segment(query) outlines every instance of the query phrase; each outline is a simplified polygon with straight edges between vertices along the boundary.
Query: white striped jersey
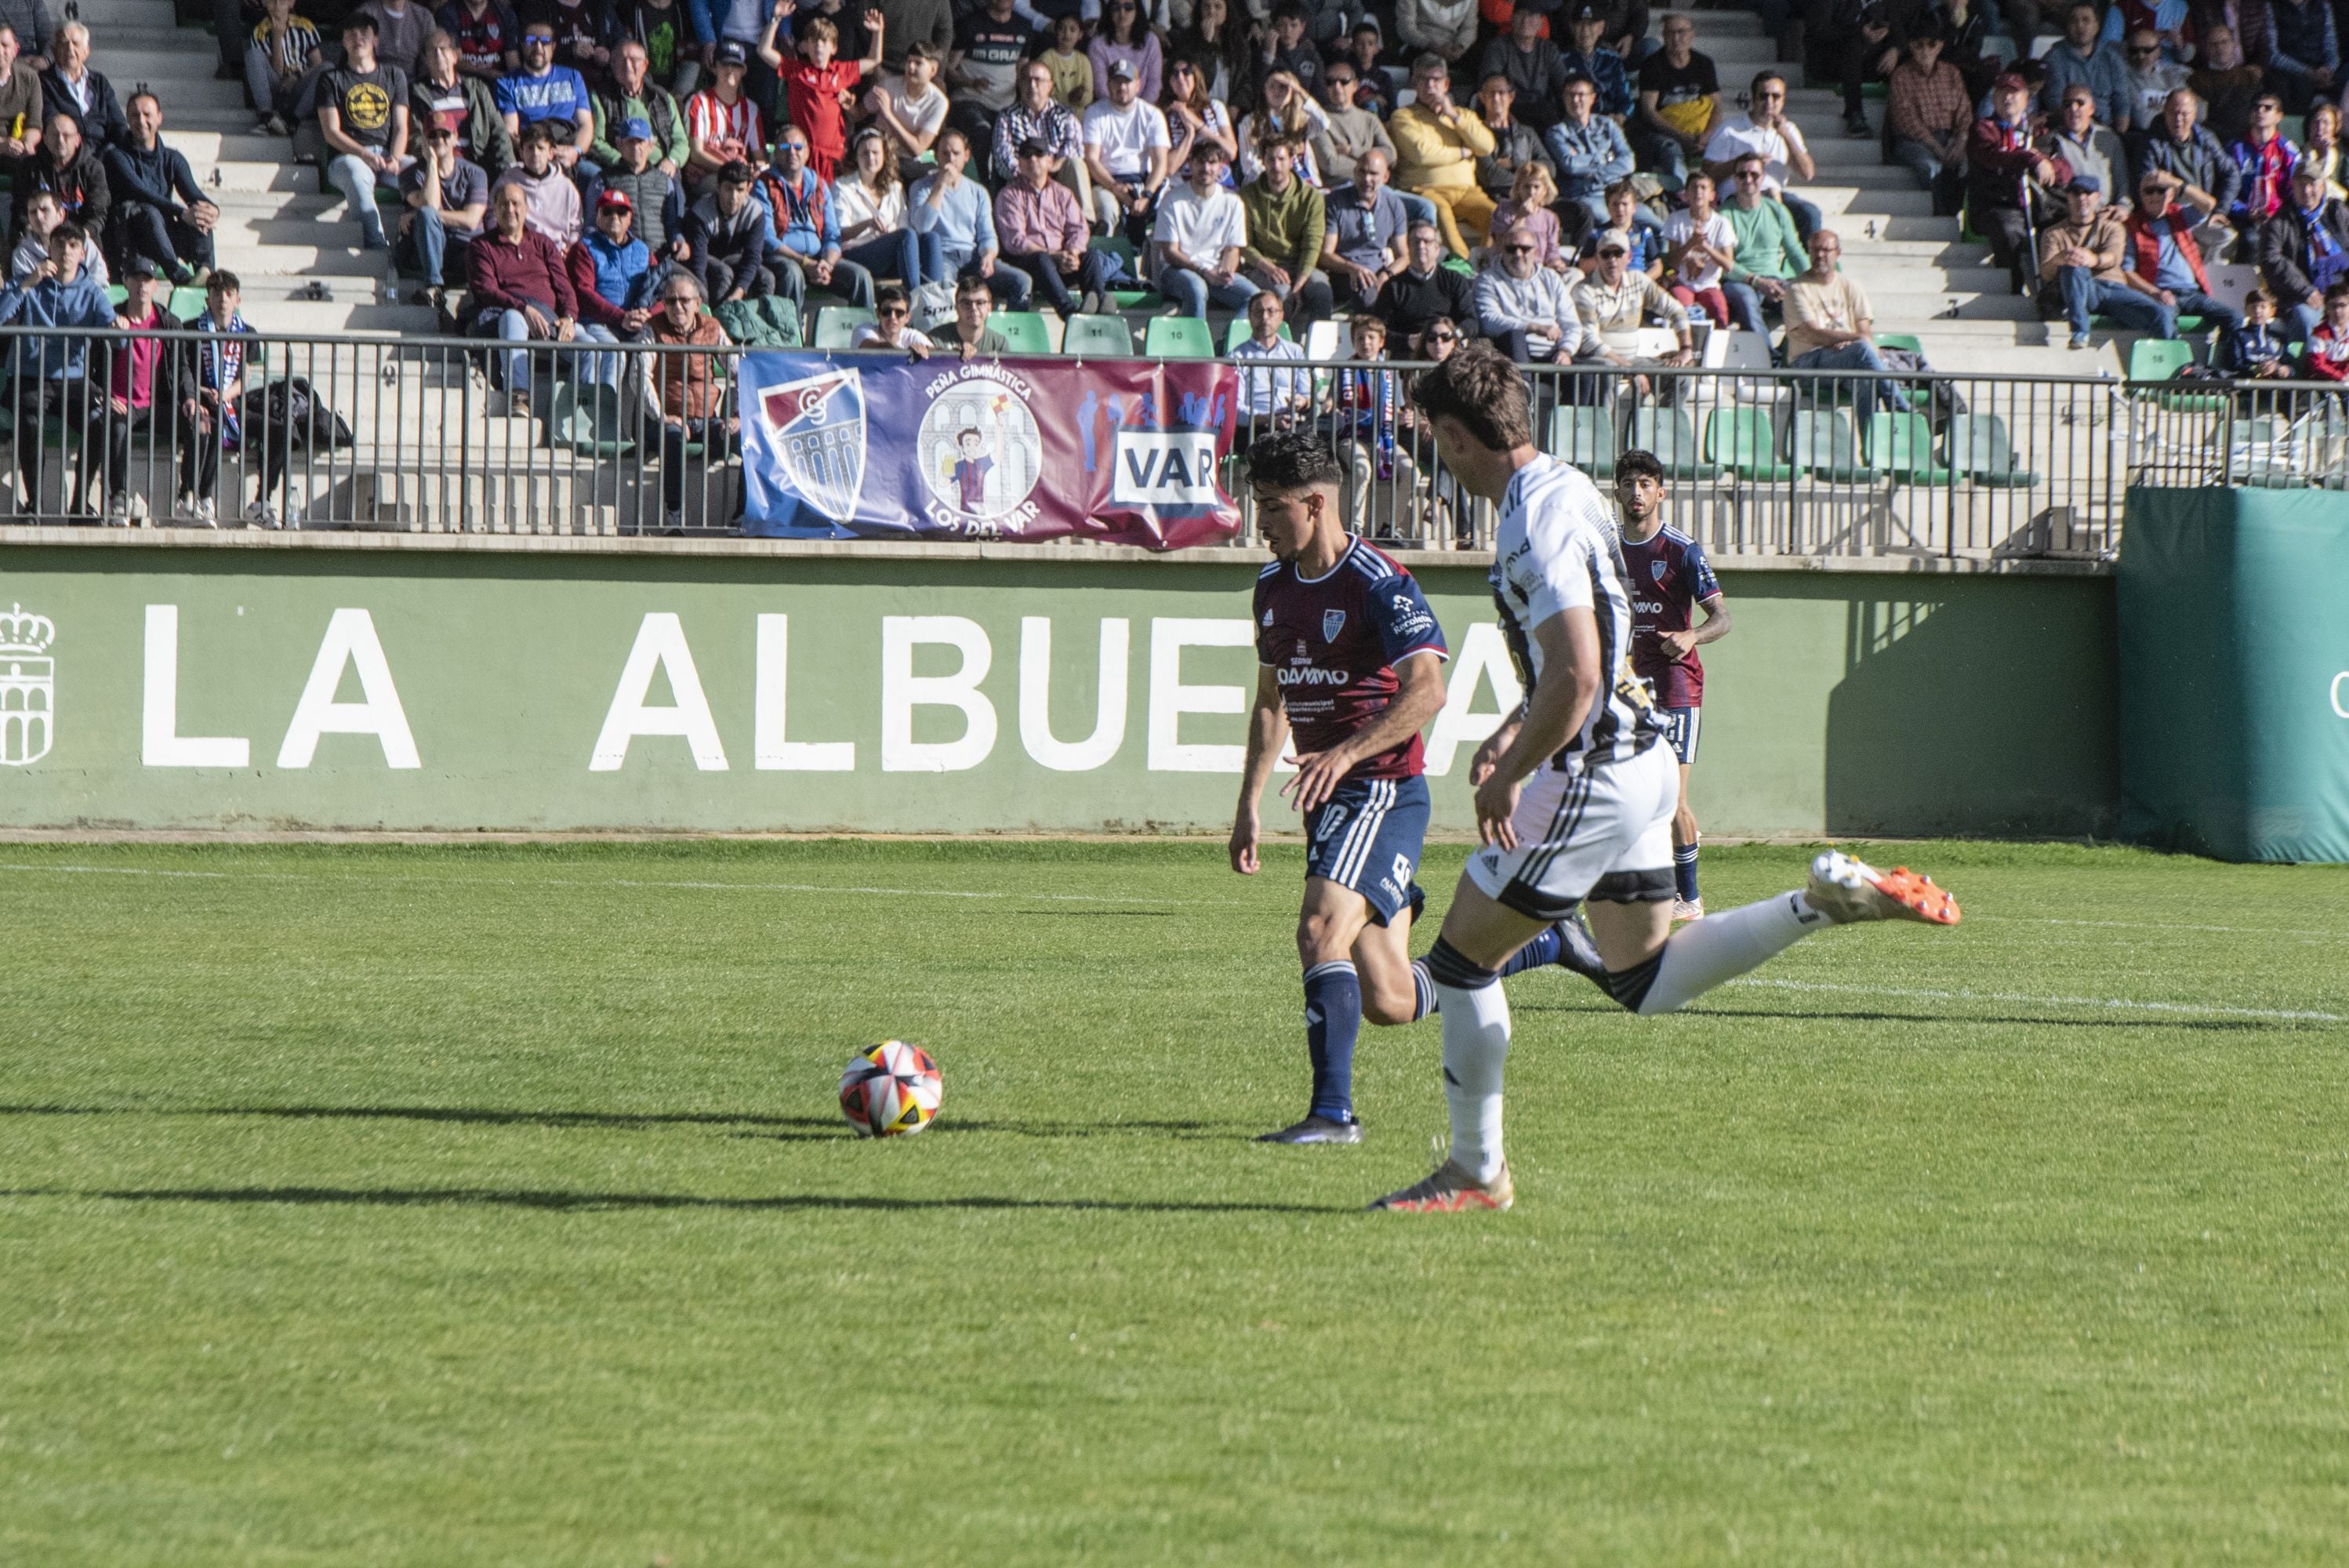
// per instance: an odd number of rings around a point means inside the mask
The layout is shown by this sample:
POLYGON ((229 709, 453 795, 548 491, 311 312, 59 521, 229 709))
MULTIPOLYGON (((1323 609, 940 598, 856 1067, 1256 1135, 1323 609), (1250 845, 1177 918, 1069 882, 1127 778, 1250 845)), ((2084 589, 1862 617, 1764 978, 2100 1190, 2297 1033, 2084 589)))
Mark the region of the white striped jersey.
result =
POLYGON ((1502 500, 1491 580, 1504 633, 1529 701, 1542 676, 1540 649, 1529 635, 1531 630, 1569 607, 1589 608, 1596 619, 1603 681, 1583 726, 1553 758, 1552 767, 1573 773, 1589 760, 1620 760, 1652 744, 1661 732, 1646 689, 1630 668, 1633 611, 1611 507, 1580 470, 1544 454, 1514 473, 1502 500))

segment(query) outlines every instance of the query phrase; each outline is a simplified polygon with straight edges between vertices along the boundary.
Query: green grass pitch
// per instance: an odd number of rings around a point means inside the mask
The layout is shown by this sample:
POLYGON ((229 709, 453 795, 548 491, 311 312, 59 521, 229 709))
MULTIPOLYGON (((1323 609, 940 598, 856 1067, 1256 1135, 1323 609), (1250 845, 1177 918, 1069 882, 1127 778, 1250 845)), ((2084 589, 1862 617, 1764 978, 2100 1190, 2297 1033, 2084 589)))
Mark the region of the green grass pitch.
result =
MULTIPOLYGON (((2349 875, 2052 846, 1908 845, 1898 851, 1965 900, 1964 925, 1828 931, 1679 1017, 1636 1021, 1559 971, 1513 980, 1510 1141, 1519 1206, 1498 1217, 1369 1216, 1364 1201, 1423 1173, 1442 1117, 1436 1026, 1366 1032, 1357 1071, 1364 1146, 1282 1150, 1247 1141, 1301 1109, 1305 1068, 1292 927, 1301 854, 1283 847, 1254 882, 1230 875, 1218 845, 845 843, 418 848, 7 847, 0 1048, 0 1563, 66 1565, 1001 1563, 2337 1563, 2349 1527, 2349 875), (893 1035, 929 1047, 946 1075, 942 1119, 915 1140, 853 1140, 833 1097, 852 1051, 893 1035)), ((1756 847, 1707 855, 1706 896, 1721 907, 1795 885, 1807 851, 1756 847)), ((1424 878, 1441 912, 1463 851, 1433 850, 1424 878)))

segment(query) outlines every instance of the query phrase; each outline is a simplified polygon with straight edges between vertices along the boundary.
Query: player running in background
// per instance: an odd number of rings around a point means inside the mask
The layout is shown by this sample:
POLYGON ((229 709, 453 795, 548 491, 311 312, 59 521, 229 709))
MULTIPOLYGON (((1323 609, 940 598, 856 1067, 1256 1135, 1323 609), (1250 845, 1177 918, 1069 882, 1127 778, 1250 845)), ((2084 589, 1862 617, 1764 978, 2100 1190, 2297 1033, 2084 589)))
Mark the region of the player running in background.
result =
MULTIPOLYGON (((1433 980, 1409 955, 1410 925, 1420 897, 1413 881, 1430 811, 1421 730, 1444 705, 1443 633, 1415 579, 1380 551, 1345 531, 1341 466, 1324 438, 1293 431, 1260 438, 1248 455, 1258 531, 1276 558, 1257 577, 1252 609, 1260 668, 1229 855, 1235 871, 1251 876, 1260 869, 1259 799, 1289 731, 1295 734, 1299 770, 1282 790, 1303 815, 1309 843, 1306 887, 1296 934, 1304 982, 1312 1092, 1306 1118, 1261 1140, 1289 1143, 1357 1143, 1362 1135, 1351 1104, 1351 1065, 1361 1021, 1400 1026, 1425 1016, 1435 1005, 1433 980)), ((1553 931, 1525 945, 1518 967, 1555 961, 1562 938, 1553 931)))
POLYGON ((1692 537, 1664 525, 1665 476, 1661 462, 1646 450, 1628 450, 1616 464, 1614 484, 1621 516, 1620 542, 1632 608, 1631 661, 1634 673, 1649 683, 1664 727, 1666 742, 1678 758, 1680 790, 1671 834, 1676 890, 1673 921, 1700 919, 1704 914, 1698 880, 1699 830, 1687 799, 1690 772, 1697 755, 1704 672, 1695 648, 1727 635, 1732 624, 1721 586, 1701 546, 1692 537), (1701 605, 1706 618, 1700 627, 1693 613, 1701 605))
POLYGON ((1448 1156, 1427 1179, 1373 1202, 1372 1208, 1430 1212, 1508 1208, 1514 1191, 1503 1148, 1503 1072, 1512 1026, 1499 976, 1512 954, 1588 901, 1595 982, 1629 1010, 1644 1015, 1671 1011, 1826 925, 1893 917, 1955 924, 1959 911, 1945 892, 1904 869, 1883 874, 1837 851, 1815 858, 1806 887, 1671 930, 1671 826, 1678 795, 1677 774, 1646 692, 1622 658, 1632 629, 1619 545, 1603 498, 1584 475, 1534 447, 1525 384, 1516 367, 1485 344, 1471 344, 1418 379, 1413 396, 1435 435, 1439 456, 1466 490, 1500 507, 1493 579, 1503 626, 1527 693, 1523 707, 1480 748, 1471 767, 1481 848, 1471 855, 1427 963, 1441 1001, 1444 1078, 1452 1130, 1448 1156))

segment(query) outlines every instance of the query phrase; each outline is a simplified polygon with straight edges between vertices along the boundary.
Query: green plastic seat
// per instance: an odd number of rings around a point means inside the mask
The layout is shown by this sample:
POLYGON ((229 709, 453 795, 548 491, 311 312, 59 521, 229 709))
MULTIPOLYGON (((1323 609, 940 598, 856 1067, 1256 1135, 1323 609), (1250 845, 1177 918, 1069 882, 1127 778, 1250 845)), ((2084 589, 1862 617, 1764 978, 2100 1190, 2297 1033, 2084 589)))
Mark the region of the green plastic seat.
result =
POLYGON ((1214 338, 1206 322, 1202 319, 1187 316, 1153 317, 1147 325, 1143 352, 1149 357, 1168 358, 1211 358, 1215 356, 1214 338))
POLYGON ((1132 357, 1135 350, 1130 325, 1119 316, 1078 315, 1069 318, 1063 338, 1062 352, 1071 355, 1087 354, 1104 356, 1132 357))
POLYGON ((1617 435, 1611 411, 1604 407, 1560 406, 1553 410, 1550 420, 1548 449, 1551 455, 1580 469, 1594 480, 1604 480, 1612 478, 1618 447, 1617 435))
POLYGON ((1901 349, 1922 356, 1923 351, 1921 341, 1916 335, 1894 333, 1876 334, 1875 344, 1880 349, 1901 349))
POLYGON ((1689 414, 1681 408, 1642 407, 1634 411, 1630 445, 1655 455, 1671 479, 1688 480, 1711 480, 1718 478, 1719 465, 1706 458, 1689 414))
POLYGON ((1707 459, 1747 481, 1781 482, 1792 479, 1794 470, 1777 459, 1776 434, 1770 411, 1761 407, 1717 407, 1707 418, 1707 459))
MULTIPOLYGON (((2158 383, 2170 381, 2180 369, 2195 362, 2192 344, 2180 339, 2141 338, 2131 346, 2127 377, 2131 383, 2158 383)), ((2220 412, 2229 406, 2225 394, 2167 389, 2158 386, 2131 386, 2130 397, 2153 401, 2165 408, 2184 412, 2220 412)))
POLYGON ((1876 477, 1861 458, 1853 428, 1838 408, 1798 409, 1792 415, 1788 433, 1788 455, 1794 466, 1819 479, 1842 483, 1864 482, 1876 477))
POLYGON ((126 286, 119 284, 109 287, 107 294, 109 303, 118 307, 127 303, 128 290, 126 286))
POLYGON ((988 325, 1005 338, 1009 352, 1023 355, 1050 355, 1053 351, 1048 325, 1040 314, 1033 312, 997 311, 988 317, 988 325))
MULTIPOLYGON (((1124 275, 1140 276, 1143 271, 1133 244, 1122 232, 1093 238, 1090 248, 1111 253, 1119 259, 1124 275)), ((1154 289, 1146 288, 1114 288, 1106 292, 1109 299, 1121 310, 1148 311, 1163 308, 1165 303, 1163 295, 1154 289)))
POLYGON ((207 308, 207 295, 204 288, 180 286, 172 289, 164 306, 169 313, 182 322, 191 322, 207 308))
POLYGON ((824 305, 816 312, 813 348, 826 350, 843 350, 850 347, 854 335, 860 326, 871 325, 878 318, 873 310, 846 305, 824 305))
POLYGON ((617 389, 595 384, 583 385, 565 380, 556 386, 554 408, 545 431, 548 446, 567 447, 579 456, 619 459, 635 451, 635 442, 623 433, 623 403, 617 389))
POLYGON ((2017 468, 2009 431, 2002 418, 1993 414, 1961 414, 1951 417, 1945 436, 1944 459, 1951 468, 1970 478, 1976 484, 2003 488, 2029 488, 2040 482, 2036 472, 2017 468))
POLYGON ((1938 461, 1930 425, 1923 413, 1879 410, 1871 415, 1865 445, 1870 469, 1906 483, 1926 485, 1948 484, 1953 472, 1938 461))

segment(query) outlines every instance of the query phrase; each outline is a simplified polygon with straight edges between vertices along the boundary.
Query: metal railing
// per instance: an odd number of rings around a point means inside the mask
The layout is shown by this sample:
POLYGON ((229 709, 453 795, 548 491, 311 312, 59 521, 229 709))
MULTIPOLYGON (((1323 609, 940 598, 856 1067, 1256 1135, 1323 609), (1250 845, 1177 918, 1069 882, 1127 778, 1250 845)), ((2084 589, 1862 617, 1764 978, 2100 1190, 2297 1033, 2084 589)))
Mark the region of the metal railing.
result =
MULTIPOLYGON (((0 387, 20 520, 97 521, 116 491, 155 522, 188 521, 207 495, 222 525, 247 519, 305 527, 573 534, 724 533, 738 527, 741 495, 734 381, 740 348, 272 335, 244 338, 242 372, 222 397, 218 338, 207 335, 0 329, 12 376, 0 387), (131 342, 151 353, 172 394, 145 410, 114 408, 131 342), (659 390, 708 382, 711 416, 685 426, 663 418, 659 390), (82 366, 78 388, 47 372, 82 366)), ((2338 481, 2348 428, 2337 392, 2317 387, 1943 374, 1575 366, 1528 367, 1537 441, 1605 481, 1624 449, 1654 451, 1671 476, 1676 521, 1720 555, 1857 559, 2106 557, 2115 549, 2127 486, 2338 481)), ((1408 405, 1413 364, 1237 360, 1240 412, 1228 484, 1252 539, 1244 454, 1260 431, 1302 426, 1325 435, 1348 469, 1348 505, 1365 533, 1403 546, 1456 550, 1490 544, 1492 509, 1456 490, 1408 405)))

